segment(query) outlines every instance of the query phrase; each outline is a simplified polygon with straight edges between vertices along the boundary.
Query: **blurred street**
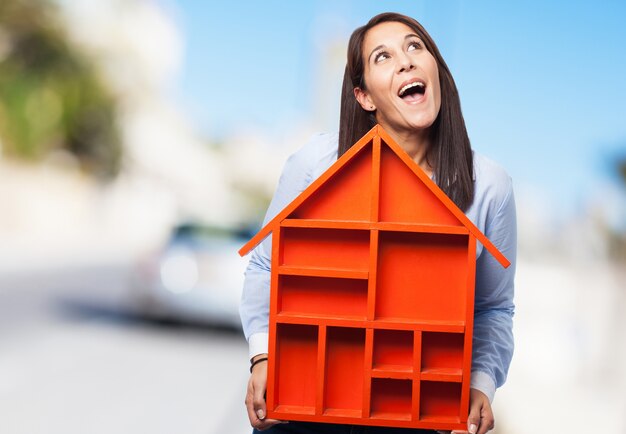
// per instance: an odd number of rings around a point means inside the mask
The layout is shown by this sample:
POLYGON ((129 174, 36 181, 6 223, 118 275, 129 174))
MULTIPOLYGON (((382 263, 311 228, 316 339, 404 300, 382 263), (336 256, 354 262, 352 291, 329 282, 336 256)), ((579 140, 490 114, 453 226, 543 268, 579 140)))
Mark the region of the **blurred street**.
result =
POLYGON ((239 331, 156 323, 143 320, 128 313, 128 264, 112 264, 103 266, 0 276, 0 432, 7 433, 149 433, 249 433, 243 402, 247 370, 247 346, 239 331))
MULTIPOLYGON (((114 264, 28 273, 6 273, 0 277, 0 417, 3 432, 15 434, 86 433, 249 433, 243 402, 247 371, 247 347, 239 331, 146 321, 130 313, 129 264, 114 264)), ((621 368, 626 362, 624 270, 603 264, 521 260, 518 265, 515 326, 516 350, 507 384, 497 392, 494 408, 498 423, 494 433, 526 433, 527 418, 531 417, 535 432, 583 432, 595 429, 626 432, 625 376, 621 368), (585 418, 571 417, 585 413, 585 418)))

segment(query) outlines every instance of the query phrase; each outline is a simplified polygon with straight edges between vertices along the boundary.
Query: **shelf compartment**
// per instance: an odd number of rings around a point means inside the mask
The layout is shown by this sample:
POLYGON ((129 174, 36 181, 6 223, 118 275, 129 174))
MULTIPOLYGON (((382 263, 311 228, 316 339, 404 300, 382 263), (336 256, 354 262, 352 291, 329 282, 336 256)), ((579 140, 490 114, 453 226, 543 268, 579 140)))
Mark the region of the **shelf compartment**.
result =
POLYGON ((455 226, 436 224, 403 223, 383 222, 379 222, 371 225, 376 229, 383 231, 396 231, 405 232, 428 233, 451 234, 468 234, 469 230, 464 226, 455 226))
POLYGON ((331 220, 309 219, 286 219, 281 222, 281 227, 291 227, 308 228, 323 229, 321 228, 330 229, 355 229, 370 230, 373 224, 369 222, 365 222, 345 220, 331 220))
POLYGON ((413 360, 413 348, 414 334, 412 331, 392 330, 376 329, 374 333, 373 360, 373 370, 380 372, 390 371, 405 372, 412 372, 413 360))
POLYGON ((333 268, 326 268, 301 266, 297 267, 283 265, 278 267, 278 273, 281 275, 308 276, 313 277, 331 277, 342 278, 363 279, 367 279, 369 274, 367 270, 356 270, 333 268))
POLYGON ((281 313, 275 316, 277 323, 292 324, 321 325, 330 326, 363 328, 367 327, 367 322, 365 319, 356 317, 352 318, 347 316, 340 318, 334 315, 311 314, 293 313, 281 313))
POLYGON ((277 336, 275 376, 276 381, 275 392, 276 411, 280 408, 290 409, 294 412, 299 412, 303 409, 314 408, 316 400, 316 382, 318 342, 318 327, 308 325, 286 324, 277 324, 276 329, 277 336))
POLYGON ((413 374, 412 370, 408 367, 389 366, 387 367, 383 366, 383 367, 374 368, 371 372, 371 377, 374 378, 402 379, 413 379, 413 374))
POLYGON ((389 320, 419 320, 424 321, 433 320, 445 322, 464 321, 466 313, 468 259, 467 260, 468 236, 457 234, 436 234, 380 231, 375 314, 376 319, 389 320))
POLYGON ((399 330, 415 330, 424 331, 460 333, 464 332, 465 328, 465 321, 443 321, 414 319, 394 318, 383 318, 374 320, 373 323, 377 328, 381 328, 399 330))
POLYGON ((369 252, 370 230, 356 230, 298 227, 281 227, 281 238, 282 244, 279 259, 280 265, 296 267, 303 267, 324 268, 367 271, 369 263, 369 252))
POLYGON ((461 384, 452 382, 440 382, 422 381, 420 384, 420 420, 448 420, 451 422, 458 422, 460 415, 461 384))
POLYGON ((324 392, 324 414, 342 415, 346 417, 358 411, 360 416, 363 400, 363 379, 365 372, 364 364, 365 352, 365 329, 341 327, 327 327, 326 348, 324 392))
POLYGON ((372 153, 366 151, 367 146, 359 151, 341 170, 332 172, 332 168, 325 172, 309 186, 309 190, 315 184, 318 188, 297 207, 288 217, 295 219, 307 219, 369 221, 370 213, 370 206, 372 194, 372 153))
POLYGON ((336 417, 351 418, 362 418, 362 410, 358 409, 342 409, 328 408, 323 411, 324 416, 336 417))
POLYGON ((307 406, 285 405, 278 405, 274 411, 277 413, 286 414, 294 414, 315 415, 315 408, 312 406, 307 406))
POLYGON ((421 372, 427 374, 438 375, 459 375, 463 367, 464 334, 460 333, 451 333, 423 332, 422 337, 421 372))
MULTIPOLYGON (((431 416, 425 416, 420 419, 420 422, 424 422, 428 423, 439 424, 445 423, 446 424, 461 424, 462 422, 458 416, 451 416, 447 417, 439 416, 435 417, 431 416)), ((455 428, 461 431, 465 430, 466 425, 463 424, 460 428, 455 428)))
POLYGON ((462 369, 444 368, 439 369, 430 369, 422 370, 420 374, 421 380, 428 381, 457 382, 462 382, 462 369))
POLYGON ((354 279, 312 277, 280 275, 279 279, 278 306, 279 313, 290 313, 316 315, 330 317, 361 319, 365 319, 367 310, 367 280, 354 279))
POLYGON ((464 226, 433 224, 407 223, 393 222, 370 222, 343 220, 298 219, 286 219, 281 222, 282 227, 300 228, 329 229, 344 229, 351 230, 355 229, 364 230, 374 229, 386 231, 416 232, 423 233, 463 234, 469 234, 468 229, 464 226))
POLYGON ((380 378, 372 378, 371 389, 371 417, 377 419, 400 420, 411 420, 412 388, 412 380, 380 378))
POLYGON ((379 220, 383 222, 414 222, 451 225, 452 226, 462 226, 462 224, 436 195, 427 186, 405 162, 388 147, 382 147, 381 151, 379 216, 379 220))

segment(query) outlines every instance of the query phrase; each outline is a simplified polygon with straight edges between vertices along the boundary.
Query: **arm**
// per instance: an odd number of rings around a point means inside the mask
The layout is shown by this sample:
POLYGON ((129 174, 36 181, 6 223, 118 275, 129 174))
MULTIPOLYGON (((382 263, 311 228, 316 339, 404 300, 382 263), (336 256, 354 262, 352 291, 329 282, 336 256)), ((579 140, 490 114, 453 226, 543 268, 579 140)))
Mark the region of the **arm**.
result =
POLYGON ((513 353, 512 319, 514 312, 514 279, 516 264, 516 253, 517 241, 515 204, 510 178, 503 198, 492 217, 486 221, 485 234, 512 263, 506 270, 489 254, 484 249, 476 264, 476 285, 471 387, 482 391, 492 401, 497 387, 504 384, 513 353))
POLYGON ((510 178, 506 177, 506 187, 502 191, 503 199, 492 201, 493 207, 486 220, 484 233, 512 263, 506 270, 490 254, 483 250, 476 263, 475 309, 470 399, 470 410, 467 423, 469 433, 485 434, 494 427, 495 420, 491 407, 496 388, 505 382, 513 351, 512 319, 514 311, 514 279, 516 263, 516 218, 514 198, 510 178))
MULTIPOLYGON (((272 242, 270 235, 252 251, 247 269, 246 269, 242 295, 239 311, 245 336, 249 343, 249 350, 251 358, 258 354, 267 353, 267 337, 269 317, 270 279, 272 242)), ((307 145, 289 157, 284 167, 275 192, 264 219, 263 225, 267 224, 286 206, 302 192, 311 183, 310 166, 314 156, 310 154, 314 148, 307 145)))
MULTIPOLYGON (((244 333, 249 343, 249 353, 252 361, 266 355, 268 348, 268 336, 271 252, 272 248, 271 237, 267 237, 252 253, 245 275, 242 298, 240 305, 240 312, 244 333)), ((289 158, 285 165, 276 191, 266 214, 263 225, 266 224, 311 183, 309 166, 312 160, 311 147, 304 147, 289 158)), ((279 422, 265 418, 267 413, 264 396, 267 382, 267 362, 260 362, 253 367, 248 385, 246 399, 246 405, 251 425, 257 429, 264 430, 279 422)))

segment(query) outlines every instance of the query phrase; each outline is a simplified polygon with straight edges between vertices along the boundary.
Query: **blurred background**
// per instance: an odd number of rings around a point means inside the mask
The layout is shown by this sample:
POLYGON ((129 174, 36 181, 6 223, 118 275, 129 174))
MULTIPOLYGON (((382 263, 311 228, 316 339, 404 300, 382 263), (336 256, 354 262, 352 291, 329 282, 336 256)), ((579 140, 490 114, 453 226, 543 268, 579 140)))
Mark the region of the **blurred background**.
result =
POLYGON ((498 434, 607 431, 626 433, 626 191, 626 26, 626 5, 622 2, 541 2, 395 1, 209 2, 182 0, 4 0, 0 1, 0 430, 4 433, 249 433, 243 404, 248 365, 247 346, 239 328, 237 309, 246 261, 235 252, 259 226, 285 159, 317 131, 336 131, 346 44, 352 30, 380 11, 396 11, 416 17, 432 34, 456 79, 473 148, 502 164, 514 178, 519 222, 519 257, 516 287, 516 351, 507 384, 499 390, 494 403, 498 434))

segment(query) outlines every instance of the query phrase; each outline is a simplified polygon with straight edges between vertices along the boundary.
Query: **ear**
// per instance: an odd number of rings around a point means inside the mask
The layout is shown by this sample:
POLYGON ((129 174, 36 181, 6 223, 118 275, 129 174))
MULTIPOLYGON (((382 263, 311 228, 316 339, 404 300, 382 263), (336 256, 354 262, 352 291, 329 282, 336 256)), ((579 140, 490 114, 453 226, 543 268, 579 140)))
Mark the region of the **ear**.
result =
POLYGON ((355 97, 363 109, 367 111, 375 111, 376 107, 369 95, 366 91, 356 86, 353 90, 355 97))

